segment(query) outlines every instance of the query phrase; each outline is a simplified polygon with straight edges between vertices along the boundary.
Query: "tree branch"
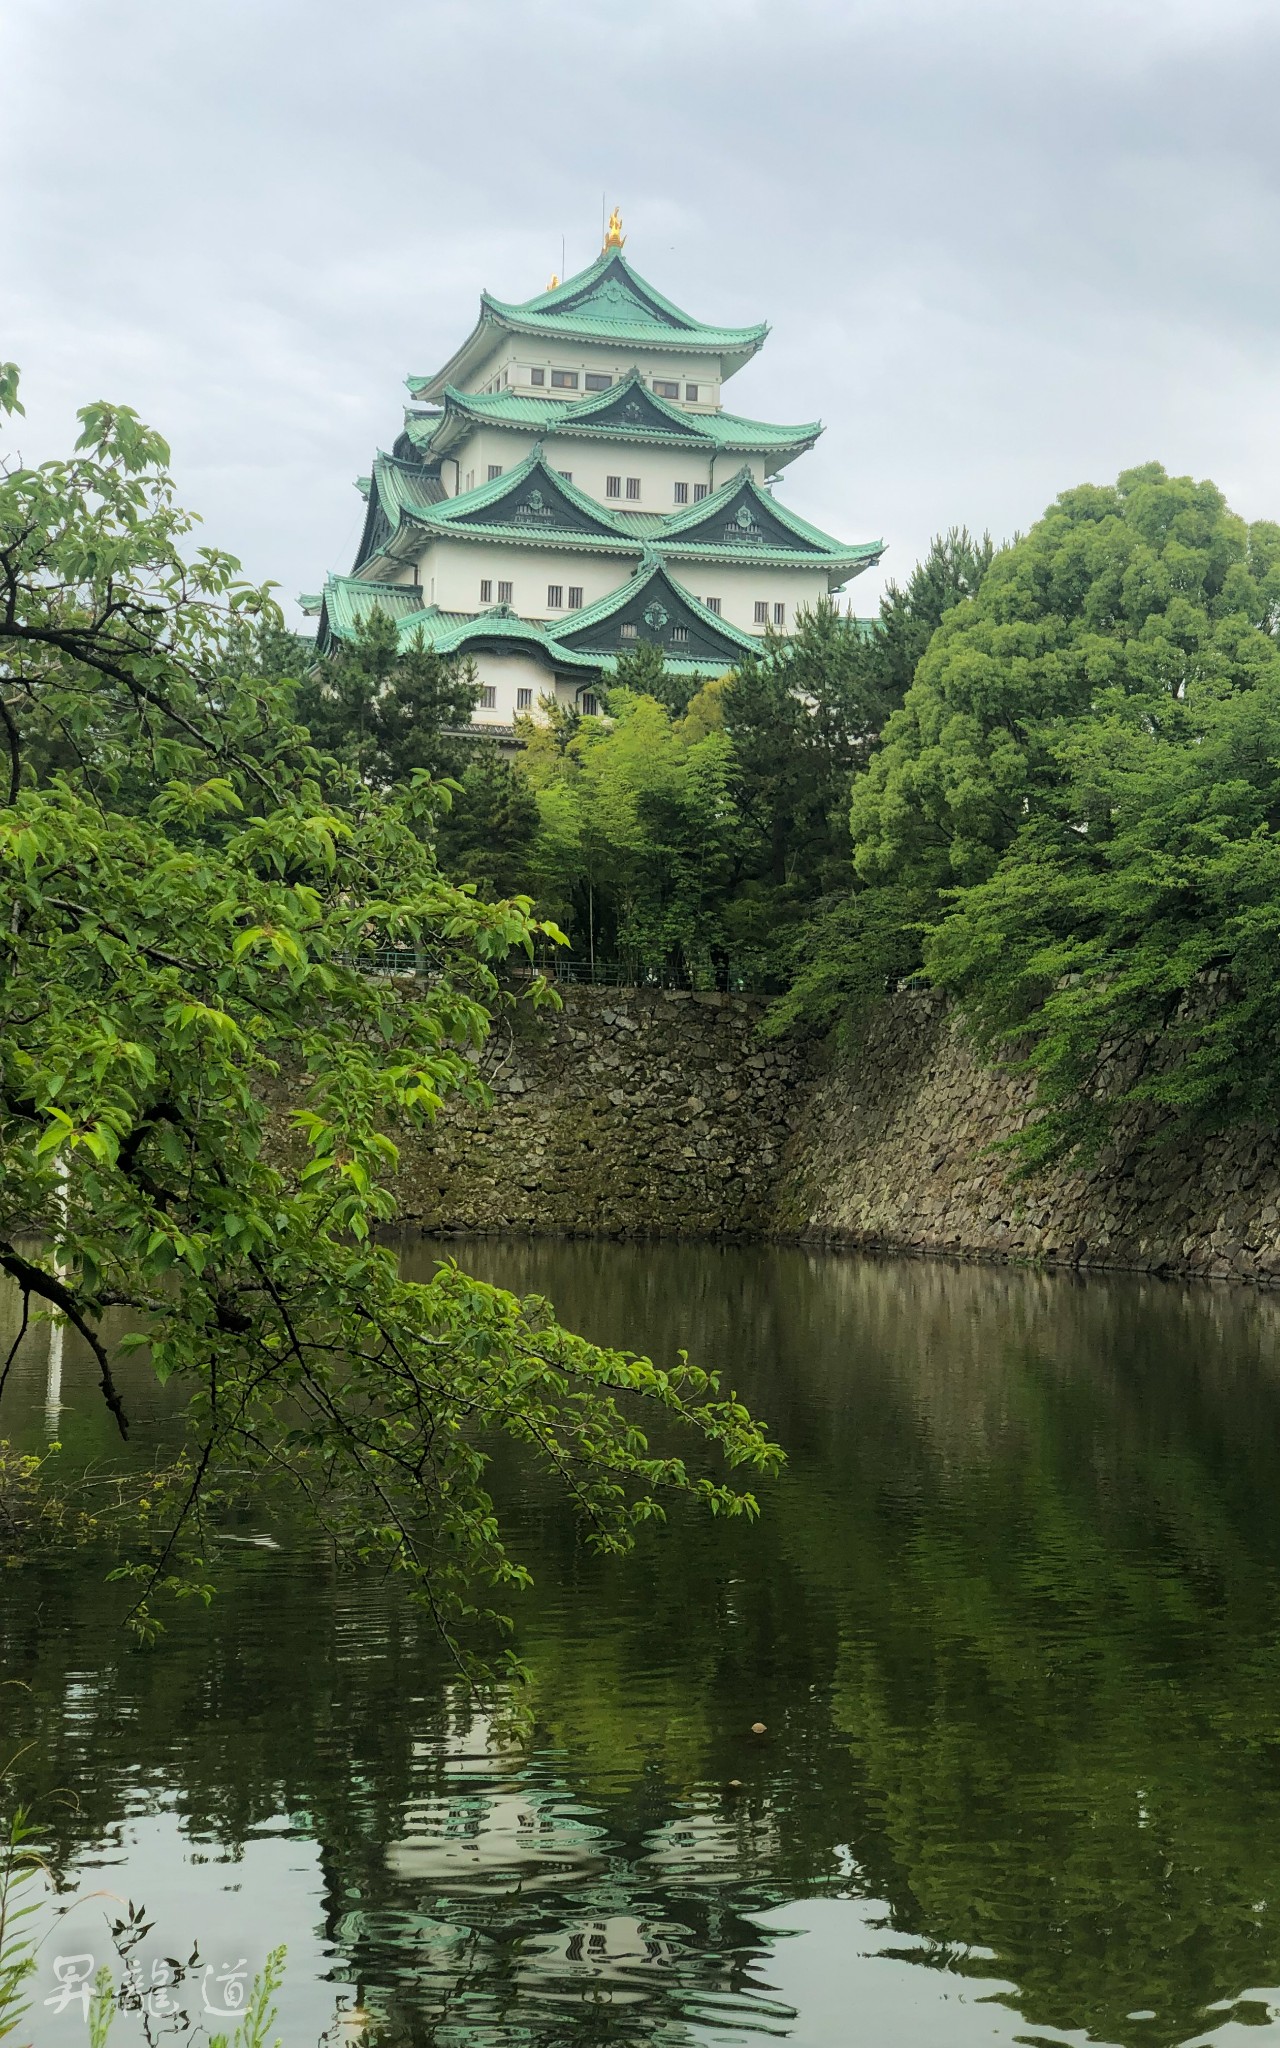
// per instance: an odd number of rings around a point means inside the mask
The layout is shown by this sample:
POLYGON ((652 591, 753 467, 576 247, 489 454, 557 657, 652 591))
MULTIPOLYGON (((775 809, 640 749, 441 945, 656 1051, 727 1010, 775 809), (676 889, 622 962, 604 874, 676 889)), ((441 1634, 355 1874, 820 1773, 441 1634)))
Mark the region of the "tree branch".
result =
POLYGON ((9 1273, 25 1291, 48 1301, 61 1312, 90 1346, 98 1365, 103 1397, 123 1439, 129 1439, 129 1423, 112 1372, 109 1356, 97 1333, 89 1323, 74 1296, 63 1281, 23 1257, 9 1242, 0 1239, 0 1269, 9 1273))

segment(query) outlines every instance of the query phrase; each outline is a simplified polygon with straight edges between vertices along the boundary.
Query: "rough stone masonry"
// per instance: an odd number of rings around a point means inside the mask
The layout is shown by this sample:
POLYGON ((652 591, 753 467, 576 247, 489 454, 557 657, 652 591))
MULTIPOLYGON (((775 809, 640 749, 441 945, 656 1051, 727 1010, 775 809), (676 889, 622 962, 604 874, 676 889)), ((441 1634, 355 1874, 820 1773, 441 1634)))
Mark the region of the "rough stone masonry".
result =
POLYGON ((1026 1182, 1013 1179, 998 1144, 1030 1114, 1029 1085, 978 1061, 957 1018, 934 994, 906 992, 887 1000, 856 1050, 844 1056, 761 1044, 756 1030, 763 1005, 735 996, 667 992, 572 990, 562 1011, 525 1038, 497 1042, 485 1060, 495 1097, 491 1110, 450 1106, 429 1138, 405 1145, 399 1191, 404 1215, 428 1229, 612 1235, 771 1236, 966 1257, 1280 1281, 1280 1132, 1246 1128, 1190 1148, 1142 1147, 1123 1138, 1093 1166, 1069 1165, 1026 1182))
POLYGON ((754 1236, 771 1232, 775 1191, 786 1143, 801 1113, 801 1084, 808 1071, 802 1054, 760 1045, 755 1034, 761 1005, 728 995, 659 991, 574 989, 562 1009, 514 1039, 494 1038, 483 1064, 495 1097, 489 1110, 449 1104, 428 1139, 404 1145, 398 1191, 403 1214, 429 1229, 619 1235, 754 1236))

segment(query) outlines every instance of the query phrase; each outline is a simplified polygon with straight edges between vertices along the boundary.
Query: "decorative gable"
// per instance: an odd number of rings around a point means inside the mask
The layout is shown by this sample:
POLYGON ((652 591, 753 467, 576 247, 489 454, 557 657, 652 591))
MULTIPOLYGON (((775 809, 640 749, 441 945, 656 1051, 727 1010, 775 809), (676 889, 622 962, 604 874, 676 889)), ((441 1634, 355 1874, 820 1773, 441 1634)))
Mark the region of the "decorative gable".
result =
POLYGON ((720 502, 709 501, 694 518, 673 521, 668 531, 672 542, 733 549, 747 555, 753 552, 788 552, 803 555, 825 554, 825 550, 817 540, 797 530, 756 486, 748 474, 742 474, 737 486, 720 502))
POLYGON ((657 328, 696 328, 699 324, 660 296, 629 268, 620 251, 608 252, 577 279, 526 304, 521 310, 531 314, 548 314, 561 317, 574 313, 587 320, 627 326, 651 325, 657 328))
POLYGON ((682 437, 706 441, 706 428, 696 416, 686 416, 658 402, 640 380, 638 373, 633 373, 609 394, 591 404, 583 403, 575 407, 570 415, 575 432, 590 426, 630 432, 656 432, 668 437, 682 437))
POLYGON ((530 471, 514 473, 508 488, 490 495, 486 490, 484 501, 449 518, 450 527, 478 526, 511 528, 533 536, 573 534, 617 536, 617 528, 594 514, 577 496, 566 491, 550 469, 539 461, 530 471))
POLYGON ((661 648, 669 658, 724 662, 726 667, 740 660, 752 643, 689 596, 660 565, 645 575, 640 575, 584 614, 579 622, 556 630, 555 638, 566 647, 602 658, 614 657, 645 640, 661 648))

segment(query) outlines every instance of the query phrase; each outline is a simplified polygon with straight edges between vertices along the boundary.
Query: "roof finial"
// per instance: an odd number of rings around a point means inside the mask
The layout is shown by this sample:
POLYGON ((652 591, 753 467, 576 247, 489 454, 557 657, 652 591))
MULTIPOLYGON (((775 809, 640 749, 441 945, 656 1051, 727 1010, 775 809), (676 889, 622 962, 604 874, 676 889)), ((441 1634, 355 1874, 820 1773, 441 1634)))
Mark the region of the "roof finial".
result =
POLYGON ((560 281, 558 274, 553 272, 545 289, 548 293, 558 288, 560 281))
POLYGON ((620 210, 615 206, 610 215, 602 253, 615 248, 620 251, 624 246, 625 238, 623 234, 620 210))

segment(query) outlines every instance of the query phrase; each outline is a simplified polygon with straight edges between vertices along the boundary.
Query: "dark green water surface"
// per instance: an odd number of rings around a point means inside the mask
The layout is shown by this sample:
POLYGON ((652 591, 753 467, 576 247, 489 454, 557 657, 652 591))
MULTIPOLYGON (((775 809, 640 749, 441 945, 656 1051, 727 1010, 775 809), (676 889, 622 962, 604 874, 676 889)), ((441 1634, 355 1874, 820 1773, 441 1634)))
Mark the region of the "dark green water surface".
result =
MULTIPOLYGON (((179 1986, 193 2030, 279 1940, 291 1955, 279 2027, 287 2048, 312 2048, 343 2002, 380 2015, 386 2042, 496 2048, 637 2042, 712 2048, 773 2038, 809 2048, 976 2048, 976 2043, 1234 2043, 1280 2033, 1280 1299, 1238 1292, 769 1250, 491 1242, 454 1248, 483 1276, 550 1294, 569 1324, 668 1360, 679 1344, 729 1375, 775 1429, 791 1459, 756 1528, 707 1525, 682 1512, 622 1565, 586 1555, 561 1504, 500 1471, 497 1489, 537 1583, 518 1611, 517 1648, 534 1670, 534 1736, 517 1748, 472 1714, 418 1616, 385 1584, 337 1576, 304 1540, 276 1552, 242 1546, 211 1610, 181 1609, 156 1650, 130 1648, 99 1563, 56 1559, 0 1579, 1 1756, 15 1751, 64 1892, 46 1912, 30 2039, 40 2048, 88 2040, 80 2001, 58 2002, 67 1956, 113 1960, 106 1928, 118 1898, 145 1902, 154 1927, 135 1951, 144 1990, 160 1957, 199 1955, 179 1986)), ((48 1332, 29 1340, 0 1431, 30 1443, 43 1431, 48 1332)), ((57 1430, 68 1444, 90 1444, 101 1426, 88 1371, 69 1346, 57 1430)), ((145 2039, 141 2014, 123 2012, 111 2048, 145 2039)), ((166 1424, 138 1391, 140 1448, 166 1424)), ((405 1256, 425 1274, 436 1249, 414 1245, 405 1256)))

